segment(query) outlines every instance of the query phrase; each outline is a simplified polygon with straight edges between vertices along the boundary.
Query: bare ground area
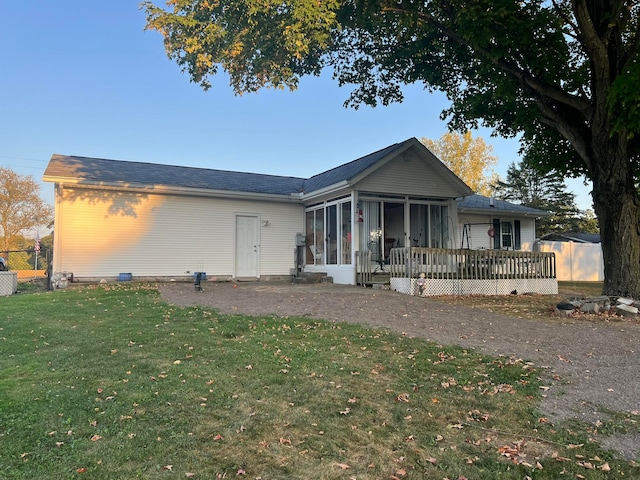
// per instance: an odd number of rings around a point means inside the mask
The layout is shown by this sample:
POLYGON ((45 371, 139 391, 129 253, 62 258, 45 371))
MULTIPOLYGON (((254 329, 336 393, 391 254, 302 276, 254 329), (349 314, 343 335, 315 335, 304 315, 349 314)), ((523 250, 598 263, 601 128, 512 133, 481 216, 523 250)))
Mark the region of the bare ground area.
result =
MULTIPOLYGON (((569 318, 550 321, 515 318, 490 312, 485 309, 464 307, 390 291, 332 284, 296 285, 285 283, 215 283, 207 282, 200 293, 189 283, 164 284, 158 288, 167 303, 182 306, 207 306, 224 313, 255 315, 275 315, 285 317, 306 317, 341 322, 353 322, 390 330, 442 344, 453 344, 473 348, 486 354, 512 356, 533 362, 546 369, 549 388, 541 404, 541 413, 555 422, 574 418, 591 423, 606 420, 610 411, 639 415, 640 408, 640 324, 627 321, 605 322, 569 318)), ((630 460, 640 460, 640 434, 627 434, 600 439, 604 445, 630 460)))

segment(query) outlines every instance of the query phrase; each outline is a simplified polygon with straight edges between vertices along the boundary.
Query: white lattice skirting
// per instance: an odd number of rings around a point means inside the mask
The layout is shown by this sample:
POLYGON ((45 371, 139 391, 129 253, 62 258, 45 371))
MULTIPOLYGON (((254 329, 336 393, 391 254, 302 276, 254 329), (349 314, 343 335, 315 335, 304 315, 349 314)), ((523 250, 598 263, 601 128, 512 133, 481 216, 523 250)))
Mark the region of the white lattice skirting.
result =
POLYGON ((390 285, 391 289, 399 292, 416 296, 463 295, 507 295, 515 291, 522 293, 557 294, 558 290, 557 278, 519 279, 485 279, 481 280, 473 279, 427 279, 422 292, 420 293, 416 278, 390 278, 390 285))
POLYGON ((8 296, 14 294, 17 290, 17 272, 0 272, 0 296, 8 296))

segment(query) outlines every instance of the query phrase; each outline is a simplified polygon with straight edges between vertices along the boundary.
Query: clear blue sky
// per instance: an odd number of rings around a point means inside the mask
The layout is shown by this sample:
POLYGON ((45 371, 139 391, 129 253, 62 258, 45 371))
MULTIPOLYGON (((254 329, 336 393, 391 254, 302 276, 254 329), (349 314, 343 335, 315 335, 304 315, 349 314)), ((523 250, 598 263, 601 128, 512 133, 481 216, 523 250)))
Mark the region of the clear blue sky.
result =
MULTIPOLYGON (((405 102, 387 107, 346 109, 342 106, 350 91, 327 77, 304 79, 296 92, 267 90, 235 97, 224 74, 218 75, 207 93, 191 82, 165 54, 160 34, 144 30, 145 18, 136 0, 93 1, 85 0, 1 0, 0 41, 2 48, 2 73, 0 77, 0 165, 40 179, 53 153, 303 177, 308 177, 410 137, 438 139, 447 129, 438 117, 447 102, 442 95, 428 93, 416 85, 405 88, 405 102)), ((488 129, 473 133, 483 138, 500 160, 496 170, 503 177, 510 162, 519 162, 517 141, 491 138, 488 129)), ((579 180, 570 183, 580 209, 592 208, 588 190, 579 180)), ((53 185, 42 183, 41 197, 53 203, 53 185)))

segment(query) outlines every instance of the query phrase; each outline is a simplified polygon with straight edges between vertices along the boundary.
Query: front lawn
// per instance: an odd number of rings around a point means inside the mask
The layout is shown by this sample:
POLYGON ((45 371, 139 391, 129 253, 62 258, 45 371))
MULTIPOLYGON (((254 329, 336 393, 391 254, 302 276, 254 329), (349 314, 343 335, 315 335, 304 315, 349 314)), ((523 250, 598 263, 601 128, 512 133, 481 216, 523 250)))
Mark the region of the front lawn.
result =
POLYGON ((488 357, 460 348, 429 343, 384 331, 311 319, 231 316, 200 308, 176 308, 162 302, 154 286, 133 283, 86 287, 45 293, 20 294, 0 299, 0 478, 23 479, 241 478, 256 479, 473 479, 640 478, 640 467, 618 460, 591 442, 586 431, 555 427, 535 412, 543 388, 537 368, 522 359, 488 357))

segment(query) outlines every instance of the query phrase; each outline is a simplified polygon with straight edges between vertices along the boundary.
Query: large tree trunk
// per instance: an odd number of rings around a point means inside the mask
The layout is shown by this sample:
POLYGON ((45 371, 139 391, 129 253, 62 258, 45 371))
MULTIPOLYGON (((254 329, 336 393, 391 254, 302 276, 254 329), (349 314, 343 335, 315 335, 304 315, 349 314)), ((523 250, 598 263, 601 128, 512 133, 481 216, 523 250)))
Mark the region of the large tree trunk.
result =
POLYGON ((640 299, 640 200, 635 185, 630 161, 624 146, 615 143, 615 135, 599 142, 594 142, 595 149, 593 163, 593 194, 594 206, 599 222, 604 263, 604 280, 603 294, 612 296, 619 295, 640 299))

